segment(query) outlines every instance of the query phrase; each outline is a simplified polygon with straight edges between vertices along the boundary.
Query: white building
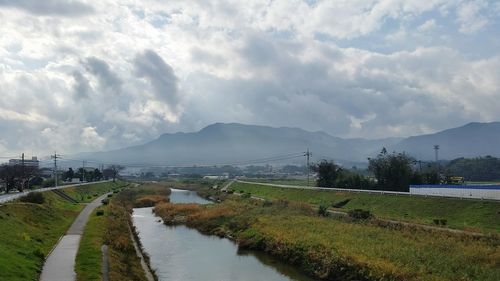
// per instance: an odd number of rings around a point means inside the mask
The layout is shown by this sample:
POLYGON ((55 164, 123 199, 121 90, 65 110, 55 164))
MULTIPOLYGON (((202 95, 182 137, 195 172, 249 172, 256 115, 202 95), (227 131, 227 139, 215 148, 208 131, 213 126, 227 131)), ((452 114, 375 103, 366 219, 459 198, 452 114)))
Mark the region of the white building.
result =
POLYGON ((468 198, 481 199, 500 200, 500 185, 410 185, 410 194, 436 196, 449 197, 468 198))
MULTIPOLYGON (((24 159, 24 166, 29 167, 39 168, 39 160, 36 158, 38 157, 32 157, 32 159, 24 159)), ((23 165, 23 160, 21 159, 10 159, 9 161, 9 165, 12 166, 19 165, 19 166, 23 165)))

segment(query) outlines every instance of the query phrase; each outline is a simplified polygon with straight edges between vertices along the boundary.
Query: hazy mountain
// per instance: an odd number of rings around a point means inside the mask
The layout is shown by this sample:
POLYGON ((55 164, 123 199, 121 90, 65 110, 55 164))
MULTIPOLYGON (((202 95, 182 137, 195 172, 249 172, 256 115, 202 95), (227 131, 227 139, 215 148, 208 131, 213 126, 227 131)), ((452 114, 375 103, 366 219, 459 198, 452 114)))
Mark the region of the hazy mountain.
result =
MULTIPOLYGON (((292 154, 299 154, 309 148, 313 154, 312 160, 316 161, 320 159, 333 159, 346 165, 350 165, 360 162, 366 162, 367 157, 371 157, 377 154, 383 147, 387 147, 389 151, 404 151, 420 159, 434 159, 433 145, 438 143, 441 147, 440 151, 440 159, 451 159, 459 157, 469 157, 483 155, 491 155, 500 156, 500 123, 494 123, 473 123, 457 128, 447 130, 434 134, 416 136, 404 139, 398 138, 391 138, 375 140, 359 139, 345 139, 332 136, 323 132, 311 132, 296 128, 259 126, 238 124, 233 123, 227 124, 218 123, 208 126, 197 132, 185 133, 164 134, 157 139, 145 144, 112 151, 86 154, 83 158, 119 163, 137 163, 178 165, 203 164, 249 164, 249 160, 259 159, 292 154)), ((283 163, 304 163, 304 156, 277 161, 283 163)))
MULTIPOLYGON (((157 139, 145 144, 112 151, 86 154, 84 158, 123 163, 142 163, 171 164, 175 165, 196 163, 200 164, 244 162, 251 160, 291 154, 299 154, 308 148, 313 152, 312 159, 316 160, 324 158, 333 159, 343 162, 365 162, 368 155, 384 146, 397 143, 400 139, 396 138, 391 138, 379 140, 353 139, 345 139, 334 137, 323 132, 310 132, 296 128, 276 128, 264 126, 246 125, 233 123, 229 124, 217 123, 206 127, 197 132, 185 133, 164 134, 157 139)), ((280 162, 297 163, 304 163, 304 156, 293 159, 285 159, 280 162)))
POLYGON ((500 157, 500 122, 480 123, 468 123, 461 127, 445 130, 437 133, 410 137, 405 139, 394 145, 389 147, 388 150, 405 151, 419 159, 428 160, 434 160, 434 155, 433 145, 440 145, 439 154, 439 158, 449 160, 461 157, 471 158, 471 157, 491 155, 492 156, 500 157))

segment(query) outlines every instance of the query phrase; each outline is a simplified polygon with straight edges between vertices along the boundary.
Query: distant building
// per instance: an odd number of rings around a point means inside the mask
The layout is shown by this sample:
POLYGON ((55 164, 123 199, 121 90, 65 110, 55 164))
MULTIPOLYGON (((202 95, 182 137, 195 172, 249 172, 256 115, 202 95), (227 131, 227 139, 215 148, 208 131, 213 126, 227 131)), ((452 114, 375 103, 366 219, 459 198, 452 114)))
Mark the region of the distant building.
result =
POLYGON ((410 185, 410 194, 421 195, 435 196, 452 197, 464 198, 485 199, 500 200, 500 185, 490 184, 492 185, 410 185))
MULTIPOLYGON (((24 166, 29 167, 33 167, 37 169, 39 168, 39 160, 36 158, 38 157, 32 157, 32 159, 24 159, 24 166)), ((23 160, 21 159, 10 159, 8 165, 12 166, 19 165, 23 165, 23 160)))

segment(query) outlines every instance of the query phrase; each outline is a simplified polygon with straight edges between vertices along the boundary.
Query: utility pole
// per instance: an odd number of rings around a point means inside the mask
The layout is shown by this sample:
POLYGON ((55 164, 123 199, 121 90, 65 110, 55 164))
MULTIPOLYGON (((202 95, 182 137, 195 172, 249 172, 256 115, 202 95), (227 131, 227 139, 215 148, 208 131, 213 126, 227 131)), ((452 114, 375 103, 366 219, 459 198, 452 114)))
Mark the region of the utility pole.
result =
POLYGON ((82 169, 82 182, 85 182, 85 161, 82 161, 83 164, 82 169))
POLYGON ((26 154, 22 153, 22 188, 24 191, 25 185, 25 180, 26 182, 25 173, 25 155, 26 154))
POLYGON ((439 145, 434 145, 435 155, 436 170, 439 178, 440 166, 439 168, 438 155, 438 151, 440 147, 439 145))
POLYGON ((303 155, 306 156, 307 166, 307 186, 310 186, 310 156, 312 156, 312 154, 309 150, 309 148, 307 148, 307 150, 305 154, 303 155))
POLYGON ((57 189, 58 184, 57 171, 57 159, 60 158, 59 155, 58 156, 56 152, 55 153, 51 158, 54 159, 54 174, 55 186, 57 189))

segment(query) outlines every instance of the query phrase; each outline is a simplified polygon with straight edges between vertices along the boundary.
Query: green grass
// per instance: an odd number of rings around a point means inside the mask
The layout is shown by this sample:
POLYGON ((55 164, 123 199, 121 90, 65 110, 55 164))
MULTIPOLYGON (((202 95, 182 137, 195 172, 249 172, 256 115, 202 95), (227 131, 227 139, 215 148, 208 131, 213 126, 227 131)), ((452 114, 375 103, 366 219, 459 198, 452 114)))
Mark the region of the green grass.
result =
POLYGON ((72 204, 65 201, 56 195, 50 192, 44 192, 45 203, 41 205, 35 204, 14 202, 0 206, 0 280, 18 281, 37 280, 38 276, 43 264, 44 258, 66 231, 81 210, 83 206, 72 204))
MULTIPOLYGON (((265 179, 253 178, 251 179, 245 179, 245 181, 258 182, 265 183, 269 183, 283 185, 307 186, 308 186, 308 182, 307 179, 265 179)), ((309 184, 311 186, 315 186, 316 184, 315 180, 311 177, 309 184)))
POLYGON ((101 271, 102 267, 102 257, 101 246, 103 245, 104 237, 107 227, 107 220, 106 216, 107 210, 107 206, 99 206, 92 214, 88 221, 81 241, 76 259, 76 263, 75 267, 78 281, 100 281, 102 277, 101 271), (97 210, 103 210, 105 215, 101 216, 96 215, 97 210))
POLYGON ((126 183, 122 181, 115 182, 108 182, 88 185, 69 187, 62 190, 71 197, 75 199, 79 202, 87 203, 93 201, 97 197, 108 192, 120 189, 126 185, 126 183))
POLYGON ((446 219, 449 227, 468 230, 488 232, 500 232, 500 202, 473 200, 468 200, 414 196, 402 196, 344 192, 282 188, 235 182, 231 187, 232 190, 245 192, 260 197, 268 199, 284 199, 309 203, 315 205, 324 204, 331 205, 346 199, 351 199, 342 209, 346 211, 356 209, 370 210, 376 217, 426 224, 432 224, 434 219, 446 219))
POLYGON ((240 198, 230 197, 222 203, 204 206, 161 203, 154 211, 167 222, 183 216, 188 226, 196 228, 205 233, 230 236, 239 242, 241 247, 262 250, 294 265, 316 278, 328 280, 479 280, 500 280, 500 258, 499 239, 494 237, 481 239, 435 231, 431 231, 408 228, 393 229, 379 226, 368 221, 351 221, 347 219, 336 219, 320 217, 309 205, 285 201, 262 202, 240 198))

